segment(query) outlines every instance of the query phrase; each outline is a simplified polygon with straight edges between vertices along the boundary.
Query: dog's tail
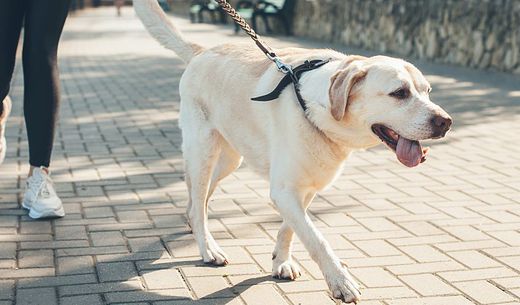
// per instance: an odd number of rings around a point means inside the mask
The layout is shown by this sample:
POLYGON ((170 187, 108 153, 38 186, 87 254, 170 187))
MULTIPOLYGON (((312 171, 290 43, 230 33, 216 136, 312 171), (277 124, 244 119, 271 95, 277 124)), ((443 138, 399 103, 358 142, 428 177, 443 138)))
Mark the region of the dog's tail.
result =
POLYGON ((174 51, 181 59, 187 63, 199 52, 203 49, 201 46, 186 41, 180 32, 170 21, 162 9, 159 5, 157 0, 133 0, 133 6, 138 16, 148 31, 160 44, 169 49, 174 51))

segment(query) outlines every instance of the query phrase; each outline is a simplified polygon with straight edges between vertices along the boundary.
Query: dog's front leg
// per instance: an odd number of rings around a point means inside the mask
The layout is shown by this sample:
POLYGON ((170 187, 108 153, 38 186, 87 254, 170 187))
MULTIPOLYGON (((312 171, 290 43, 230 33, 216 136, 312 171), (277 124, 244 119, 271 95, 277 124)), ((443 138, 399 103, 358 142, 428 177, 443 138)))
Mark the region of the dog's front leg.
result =
MULTIPOLYGON (((278 233, 275 247, 273 251, 273 266, 272 273, 273 277, 283 279, 294 280, 302 275, 301 274, 300 268, 297 263, 294 262, 291 257, 292 248, 292 244, 294 233, 293 229, 284 221, 281 226, 278 233)), ((306 210, 314 197, 316 193, 312 192, 305 197, 302 207, 306 210)))
POLYGON ((276 245, 272 257, 273 261, 272 276, 276 278, 293 280, 301 276, 301 272, 299 266, 292 260, 291 255, 291 246, 293 238, 294 232, 290 226, 284 221, 281 226, 277 236, 276 245))
POLYGON ((340 299, 348 303, 358 301, 360 296, 359 287, 347 270, 333 252, 329 244, 315 227, 305 210, 305 199, 308 195, 308 192, 302 191, 295 187, 277 187, 273 185, 271 189, 271 197, 273 201, 277 206, 286 224, 293 229, 304 245, 312 258, 319 266, 331 291, 334 298, 340 299))

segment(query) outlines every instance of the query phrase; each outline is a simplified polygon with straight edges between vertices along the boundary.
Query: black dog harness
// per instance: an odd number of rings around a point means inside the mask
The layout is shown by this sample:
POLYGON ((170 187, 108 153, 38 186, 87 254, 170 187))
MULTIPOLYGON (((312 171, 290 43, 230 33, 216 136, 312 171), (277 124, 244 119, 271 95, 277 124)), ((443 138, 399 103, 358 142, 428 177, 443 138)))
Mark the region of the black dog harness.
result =
POLYGON ((251 99, 254 101, 270 101, 279 97, 281 93, 289 84, 293 83, 295 91, 298 101, 305 113, 307 109, 306 104, 300 93, 299 83, 299 79, 304 72, 310 71, 318 68, 329 62, 331 60, 316 60, 306 61, 301 65, 293 69, 290 65, 286 64, 276 55, 274 51, 262 42, 257 34, 250 26, 226 0, 216 0, 220 6, 234 21, 238 25, 247 33, 260 49, 268 58, 276 64, 278 70, 286 75, 282 79, 276 88, 270 93, 266 95, 254 98, 251 99))
POLYGON ((281 80, 277 86, 273 91, 268 94, 258 97, 253 98, 250 100, 257 101, 262 101, 260 102, 271 101, 277 99, 281 94, 284 89, 292 83, 299 103, 304 112, 306 112, 307 108, 306 102, 301 95, 300 90, 300 85, 299 80, 302 74, 306 72, 314 70, 330 62, 330 59, 326 60, 316 60, 306 61, 302 64, 293 69, 289 68, 287 73, 281 80))

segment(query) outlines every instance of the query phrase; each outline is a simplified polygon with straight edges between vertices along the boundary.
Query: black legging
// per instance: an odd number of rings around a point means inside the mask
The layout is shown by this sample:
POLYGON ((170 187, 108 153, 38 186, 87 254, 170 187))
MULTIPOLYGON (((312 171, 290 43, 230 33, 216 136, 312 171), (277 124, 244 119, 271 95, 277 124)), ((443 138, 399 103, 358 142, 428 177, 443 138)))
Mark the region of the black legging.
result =
POLYGON ((8 95, 16 58, 16 51, 22 26, 24 27, 23 67, 24 75, 24 113, 29 144, 30 164, 37 167, 43 166, 48 167, 50 162, 60 97, 59 96, 59 80, 57 64, 57 47, 68 11, 70 0, 0 0, 0 103, 8 95))

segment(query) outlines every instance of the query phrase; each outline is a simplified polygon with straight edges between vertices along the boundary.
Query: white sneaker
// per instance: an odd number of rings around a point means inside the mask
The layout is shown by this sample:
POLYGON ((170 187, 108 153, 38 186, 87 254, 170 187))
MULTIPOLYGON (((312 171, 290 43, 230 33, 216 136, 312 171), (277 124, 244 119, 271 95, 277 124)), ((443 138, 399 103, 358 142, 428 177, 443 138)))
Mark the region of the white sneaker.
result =
POLYGON ((29 217, 35 219, 51 217, 63 217, 65 214, 61 200, 57 195, 54 189, 52 181, 49 175, 43 168, 35 168, 33 171, 33 175, 27 179, 26 185, 26 189, 22 205, 24 208, 29 209, 29 217))
POLYGON ((7 97, 1 102, 0 107, 0 165, 2 164, 5 158, 6 153, 7 149, 7 145, 5 135, 5 128, 7 119, 11 111, 12 106, 11 101, 9 97, 7 97))

